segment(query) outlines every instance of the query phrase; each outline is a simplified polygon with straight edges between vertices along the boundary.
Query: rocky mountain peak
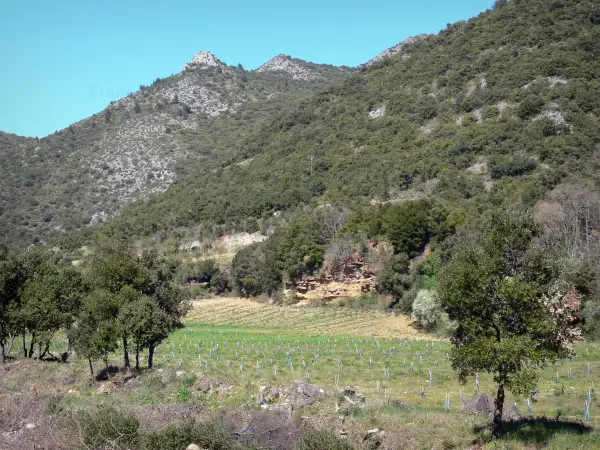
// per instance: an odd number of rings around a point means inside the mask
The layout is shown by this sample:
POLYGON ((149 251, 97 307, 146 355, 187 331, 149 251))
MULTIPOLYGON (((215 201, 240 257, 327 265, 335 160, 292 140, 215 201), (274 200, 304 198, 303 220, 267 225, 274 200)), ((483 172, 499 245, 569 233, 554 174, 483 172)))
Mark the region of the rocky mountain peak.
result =
POLYGON ((300 61, 293 59, 287 55, 280 54, 269 61, 257 69, 257 72, 286 72, 292 75, 294 79, 301 80, 311 80, 319 77, 318 73, 302 65, 300 61))
POLYGON ((427 37, 428 36, 425 34, 410 37, 401 42, 394 46, 386 50, 367 62, 365 65, 368 66, 373 64, 387 57, 391 57, 395 55, 403 52, 406 46, 426 37, 427 37))
POLYGON ((208 51, 200 51, 195 54, 191 62, 186 64, 186 68, 193 65, 207 66, 207 67, 224 65, 215 55, 208 51))

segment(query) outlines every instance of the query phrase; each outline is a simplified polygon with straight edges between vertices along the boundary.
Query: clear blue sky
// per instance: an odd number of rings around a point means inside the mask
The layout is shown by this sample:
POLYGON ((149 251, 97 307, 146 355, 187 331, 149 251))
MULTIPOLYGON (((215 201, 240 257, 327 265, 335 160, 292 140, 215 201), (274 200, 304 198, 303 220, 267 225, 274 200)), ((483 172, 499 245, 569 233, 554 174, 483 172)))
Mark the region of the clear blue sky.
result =
POLYGON ((494 0, 369 0, 309 0, 297 1, 275 0, 173 0, 167 1, 111 0, 97 1, 75 0, 3 0, 0 34, 0 130, 28 136, 44 136, 100 111, 110 102, 138 89, 140 84, 149 84, 156 78, 178 73, 198 50, 210 50, 227 64, 242 64, 247 69, 253 69, 280 53, 317 63, 356 66, 409 36, 424 33, 435 33, 450 23, 470 18, 490 7, 494 0))

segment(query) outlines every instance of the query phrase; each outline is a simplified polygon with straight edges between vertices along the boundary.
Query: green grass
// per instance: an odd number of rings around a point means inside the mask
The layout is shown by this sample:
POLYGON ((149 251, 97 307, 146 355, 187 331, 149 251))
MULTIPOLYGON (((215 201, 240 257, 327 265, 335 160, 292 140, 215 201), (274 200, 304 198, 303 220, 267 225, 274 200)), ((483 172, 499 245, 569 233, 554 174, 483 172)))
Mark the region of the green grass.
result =
MULTIPOLYGON (((87 378, 85 362, 80 358, 74 365, 46 364, 42 377, 2 386, 7 393, 29 390, 29 384, 51 384, 62 370, 71 370, 79 380, 70 393, 63 393, 61 404, 73 408, 107 405, 124 405, 155 406, 167 404, 192 404, 202 402, 204 410, 217 412, 224 407, 253 408, 261 386, 289 387, 294 381, 307 380, 326 389, 349 386, 366 396, 368 408, 337 408, 338 400, 335 396, 323 399, 314 407, 301 413, 314 417, 346 417, 344 426, 361 430, 377 427, 398 436, 404 448, 460 447, 489 439, 488 418, 461 414, 460 392, 468 399, 477 393, 474 380, 460 384, 446 357, 451 343, 426 337, 416 339, 344 335, 304 334, 279 328, 275 331, 250 329, 242 325, 218 325, 191 321, 158 347, 155 358, 156 369, 125 384, 116 394, 106 395, 98 392, 98 383, 81 381, 87 378), (195 386, 204 380, 229 382, 233 387, 202 393, 195 386), (407 409, 386 405, 385 392, 393 400, 402 399, 410 405, 407 409), (450 395, 450 411, 444 411, 445 394, 450 395), (429 369, 433 370, 433 384, 429 384, 429 369), (389 371, 390 379, 384 378, 384 367, 389 371), (421 386, 426 394, 420 397, 421 386)), ((518 427, 511 426, 502 441, 486 444, 491 448, 597 448, 600 444, 598 433, 589 431, 588 425, 597 431, 600 424, 600 410, 597 397, 593 398, 590 409, 591 423, 583 423, 585 398, 591 383, 600 386, 600 345, 581 343, 575 347, 577 356, 542 369, 538 397, 531 415, 526 412, 526 399, 508 395, 507 404, 515 402, 529 421, 518 427), (570 367, 574 378, 566 377, 570 367)), ((481 390, 493 395, 496 388, 490 376, 481 374, 481 390)), ((120 365, 121 356, 115 353, 109 362, 120 365)), ((60 340, 53 346, 57 352, 66 344, 60 340)))

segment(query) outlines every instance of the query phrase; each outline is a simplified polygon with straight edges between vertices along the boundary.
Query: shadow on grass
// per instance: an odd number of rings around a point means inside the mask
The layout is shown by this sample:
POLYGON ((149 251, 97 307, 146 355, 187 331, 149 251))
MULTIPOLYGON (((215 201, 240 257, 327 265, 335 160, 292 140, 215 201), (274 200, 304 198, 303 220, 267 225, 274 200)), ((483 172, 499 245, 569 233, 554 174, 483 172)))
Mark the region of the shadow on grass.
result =
POLYGON ((95 377, 96 381, 106 381, 108 380, 114 375, 121 372, 122 370, 121 368, 114 366, 110 366, 107 368, 105 368, 100 371, 95 377))
MULTIPOLYGON (((569 421, 557 419, 550 419, 543 416, 538 418, 528 418, 517 421, 507 422, 503 423, 504 431, 501 440, 517 441, 527 445, 545 446, 549 444, 552 440, 560 435, 567 435, 571 436, 580 435, 587 435, 594 432, 594 428, 586 425, 580 421, 569 421)), ((478 426, 473 429, 476 434, 482 434, 491 435, 491 426, 482 427, 478 426)))

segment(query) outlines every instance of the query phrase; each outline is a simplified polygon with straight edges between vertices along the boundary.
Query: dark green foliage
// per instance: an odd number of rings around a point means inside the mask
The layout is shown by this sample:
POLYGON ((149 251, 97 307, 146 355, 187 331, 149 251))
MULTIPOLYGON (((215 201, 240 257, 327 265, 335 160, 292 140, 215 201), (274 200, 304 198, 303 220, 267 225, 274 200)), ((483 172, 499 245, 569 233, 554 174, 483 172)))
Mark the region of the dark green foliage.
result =
POLYGON ((195 268, 194 275, 195 281, 200 282, 200 283, 205 282, 210 283, 214 276, 220 273, 219 266, 212 260, 205 260, 199 262, 195 268))
POLYGON ((0 245, 0 340, 1 362, 5 363, 4 345, 10 333, 15 331, 15 323, 16 317, 19 307, 19 290, 25 281, 26 277, 25 271, 16 256, 5 247, 0 245))
POLYGON ((403 203, 399 205, 390 207, 384 215, 382 231, 386 234, 396 253, 405 253, 412 257, 416 256, 422 252, 425 246, 431 238, 441 232, 445 234, 445 218, 442 210, 434 208, 432 203, 424 201, 417 201, 403 203))
POLYGON ((401 298, 405 291, 409 289, 411 284, 411 280, 409 274, 409 257, 404 253, 395 255, 391 255, 377 275, 377 290, 382 293, 389 294, 397 298, 401 298))
POLYGON ((578 311, 578 301, 572 285, 560 280, 560 265, 534 242, 541 230, 526 211, 502 210, 492 213, 484 225, 484 238, 481 246, 467 245, 454 254, 449 265, 443 271, 439 285, 441 305, 458 327, 453 337, 453 347, 450 355, 452 363, 462 381, 476 373, 488 372, 494 375, 494 381, 498 384, 497 409, 494 415, 495 434, 500 432, 505 387, 518 395, 530 392, 535 387, 537 376, 534 364, 545 364, 567 354, 575 332, 567 331, 575 327, 575 315, 578 311))
POLYGON ((524 175, 533 171, 537 166, 536 162, 529 158, 519 156, 510 159, 493 163, 491 167, 491 175, 493 179, 499 179, 505 176, 510 176, 515 177, 524 175))
POLYGON ((235 256, 232 262, 232 273, 234 282, 234 286, 242 295, 247 297, 259 295, 263 293, 270 295, 279 289, 282 281, 282 274, 272 253, 267 250, 265 245, 261 243, 255 243, 239 251, 235 256))
POLYGON ((540 113, 544 105, 544 101, 542 97, 534 95, 530 95, 525 98, 521 103, 517 111, 517 115, 524 120, 528 119, 540 113))
POLYGON ((296 279, 306 274, 312 274, 315 270, 320 268, 323 262, 324 248, 324 243, 322 226, 317 217, 312 215, 298 217, 283 230, 277 232, 268 242, 266 246, 266 251, 274 254, 278 264, 279 269, 292 279, 296 279))

